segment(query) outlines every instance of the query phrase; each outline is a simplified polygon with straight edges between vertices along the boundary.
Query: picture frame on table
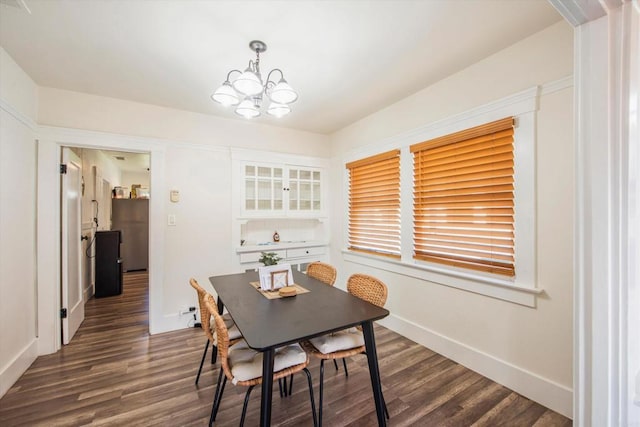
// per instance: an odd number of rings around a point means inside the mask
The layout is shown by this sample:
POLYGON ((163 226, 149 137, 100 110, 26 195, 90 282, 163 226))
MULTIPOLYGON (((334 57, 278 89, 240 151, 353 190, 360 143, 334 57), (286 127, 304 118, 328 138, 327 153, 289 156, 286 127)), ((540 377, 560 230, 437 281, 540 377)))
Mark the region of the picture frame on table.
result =
POLYGON ((280 264, 271 266, 259 267, 258 271, 261 289, 264 291, 274 291, 293 284, 294 283, 292 271, 290 264, 280 264))

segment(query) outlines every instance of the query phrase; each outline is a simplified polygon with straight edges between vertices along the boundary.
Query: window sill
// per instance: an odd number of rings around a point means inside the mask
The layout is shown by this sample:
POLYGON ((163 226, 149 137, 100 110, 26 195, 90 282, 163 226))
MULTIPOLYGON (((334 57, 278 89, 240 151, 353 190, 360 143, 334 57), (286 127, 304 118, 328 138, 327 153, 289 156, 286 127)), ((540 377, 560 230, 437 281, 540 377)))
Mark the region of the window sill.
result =
POLYGON ((457 270, 414 262, 406 262, 394 259, 351 251, 347 249, 342 249, 343 257, 346 262, 350 262, 376 268, 442 285, 451 287, 531 307, 536 307, 536 297, 542 293, 542 289, 518 285, 510 280, 476 273, 457 270))

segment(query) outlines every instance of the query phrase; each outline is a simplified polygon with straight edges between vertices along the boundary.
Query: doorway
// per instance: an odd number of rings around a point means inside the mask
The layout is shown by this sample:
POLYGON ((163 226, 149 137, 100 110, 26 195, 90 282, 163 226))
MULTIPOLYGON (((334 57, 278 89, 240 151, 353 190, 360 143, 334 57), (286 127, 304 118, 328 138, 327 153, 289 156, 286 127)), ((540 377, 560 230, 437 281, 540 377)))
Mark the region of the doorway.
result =
MULTIPOLYGON (((149 267, 148 262, 148 231, 150 183, 150 154, 76 147, 69 149, 63 147, 63 152, 72 151, 80 158, 81 192, 81 212, 78 232, 82 237, 82 246, 79 255, 82 306, 92 298, 99 297, 94 304, 100 304, 104 297, 115 297, 122 293, 123 279, 121 267, 123 259, 122 247, 129 243, 144 260, 144 264, 137 264, 136 270, 147 272, 149 267), (114 244, 117 252, 105 269, 104 251, 110 248, 104 244, 110 240, 105 238, 115 234, 119 237, 126 233, 122 229, 115 233, 113 207, 116 201, 126 203, 131 202, 136 205, 146 207, 143 211, 137 214, 138 228, 145 231, 140 235, 127 234, 120 244, 114 244), (105 276, 104 271, 116 273, 105 276)), ((61 295, 65 294, 68 283, 63 276, 61 284, 61 295)), ((62 251, 62 265, 68 262, 67 253, 62 251)), ((71 337, 63 333, 62 343, 67 344, 71 337)), ((62 236, 63 241, 70 232, 63 229, 62 236)), ((150 297, 147 293, 145 300, 150 297)))

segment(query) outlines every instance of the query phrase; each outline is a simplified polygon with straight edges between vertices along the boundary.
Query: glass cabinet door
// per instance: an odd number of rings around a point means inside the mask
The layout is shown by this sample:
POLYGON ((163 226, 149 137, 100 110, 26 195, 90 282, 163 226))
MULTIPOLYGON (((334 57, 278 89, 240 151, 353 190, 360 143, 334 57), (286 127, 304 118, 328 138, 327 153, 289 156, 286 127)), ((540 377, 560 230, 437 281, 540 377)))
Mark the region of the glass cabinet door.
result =
POLYGON ((294 168, 289 168, 289 187, 289 211, 296 212, 309 212, 321 210, 321 176, 320 171, 315 171, 310 169, 294 168))
POLYGON ((245 203, 244 210, 251 212, 283 211, 283 199, 282 195, 283 187, 283 168, 253 165, 246 165, 244 169, 245 203))
POLYGON ((243 214, 252 217, 288 216, 290 213, 294 216, 311 216, 322 212, 323 205, 321 201, 322 179, 321 170, 294 166, 245 163, 242 167, 244 191, 242 210, 243 214))

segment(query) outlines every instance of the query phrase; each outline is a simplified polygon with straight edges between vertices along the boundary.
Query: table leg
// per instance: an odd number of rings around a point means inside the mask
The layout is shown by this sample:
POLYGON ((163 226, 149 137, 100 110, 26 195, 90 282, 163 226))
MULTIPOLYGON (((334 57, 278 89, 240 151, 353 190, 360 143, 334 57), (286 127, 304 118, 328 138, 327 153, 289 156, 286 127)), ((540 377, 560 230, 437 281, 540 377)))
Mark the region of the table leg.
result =
POLYGON ((373 392, 373 394, 379 426, 386 426, 386 420, 384 412, 384 408, 382 392, 377 356, 374 333, 373 327, 373 323, 371 321, 362 323, 362 326, 366 349, 368 363, 373 392))
POLYGON ((274 355, 274 349, 270 349, 263 352, 263 372, 262 381, 260 423, 261 427, 266 427, 270 426, 271 418, 272 391, 273 383, 274 355))

